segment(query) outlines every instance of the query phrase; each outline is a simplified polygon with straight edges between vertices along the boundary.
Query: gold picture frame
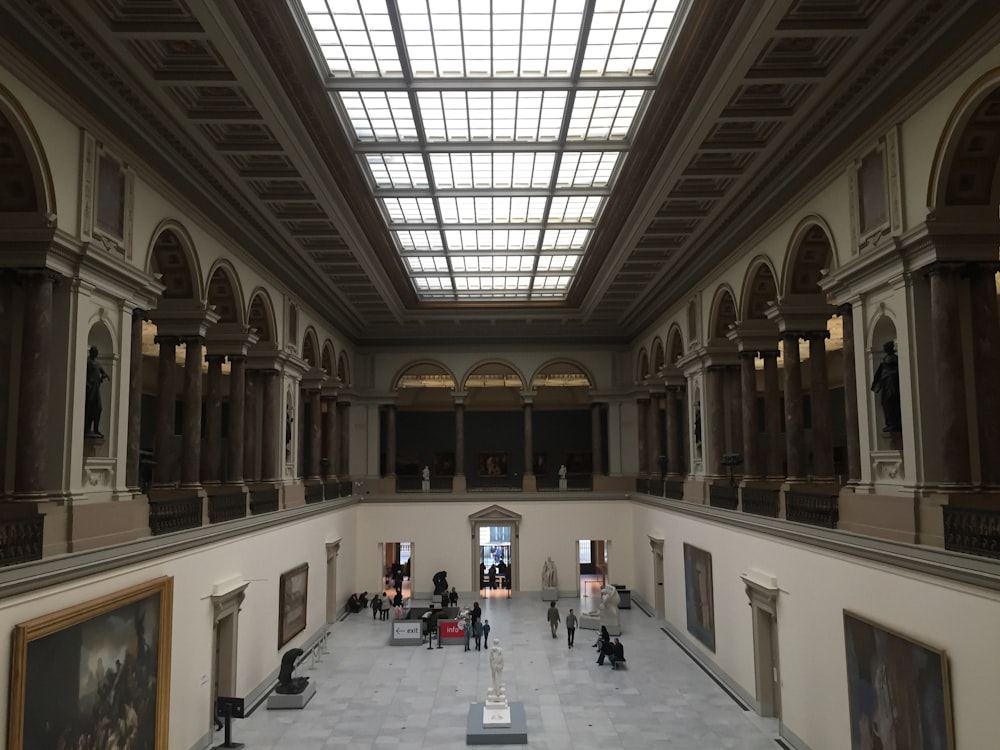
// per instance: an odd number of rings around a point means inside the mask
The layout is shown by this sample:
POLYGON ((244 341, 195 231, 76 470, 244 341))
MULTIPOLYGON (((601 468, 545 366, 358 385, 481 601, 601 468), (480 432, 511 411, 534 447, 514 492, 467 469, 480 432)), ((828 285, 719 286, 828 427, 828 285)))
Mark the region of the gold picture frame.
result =
POLYGON ((280 649, 296 635, 305 629, 307 616, 308 572, 308 563, 304 563, 281 574, 279 586, 279 597, 278 648, 280 649))
POLYGON ((7 750, 28 750, 42 747, 77 746, 78 738, 98 731, 121 733, 122 744, 130 738, 134 747, 152 750, 168 750, 173 577, 162 577, 18 624, 13 632, 7 750))

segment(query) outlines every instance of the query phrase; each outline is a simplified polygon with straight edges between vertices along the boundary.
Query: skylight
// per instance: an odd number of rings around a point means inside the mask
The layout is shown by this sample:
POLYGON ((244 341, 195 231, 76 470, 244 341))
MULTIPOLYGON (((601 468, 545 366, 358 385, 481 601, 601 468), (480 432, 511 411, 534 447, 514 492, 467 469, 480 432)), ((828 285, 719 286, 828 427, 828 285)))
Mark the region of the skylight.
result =
POLYGON ((564 301, 627 154, 660 72, 667 36, 680 0, 298 0, 307 37, 406 270, 420 299, 427 301, 564 301))

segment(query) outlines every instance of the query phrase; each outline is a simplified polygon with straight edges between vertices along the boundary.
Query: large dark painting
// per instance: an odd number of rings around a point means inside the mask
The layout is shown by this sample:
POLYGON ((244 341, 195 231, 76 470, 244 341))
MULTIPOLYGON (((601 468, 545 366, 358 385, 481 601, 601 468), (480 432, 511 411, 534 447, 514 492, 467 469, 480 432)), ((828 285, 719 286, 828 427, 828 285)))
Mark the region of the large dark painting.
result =
POLYGON ((168 750, 170 653, 172 613, 172 578, 165 577, 17 625, 14 630, 8 725, 8 750, 129 747, 135 750, 168 750))
POLYGON ((443 452, 434 454, 433 476, 440 477, 451 477, 455 475, 455 456, 454 452, 443 452))
POLYGON ((852 750, 879 748, 883 750, 954 750, 948 665, 945 653, 882 627, 857 615, 844 611, 844 622, 852 750))
POLYGON ((307 611, 308 564, 303 564, 281 574, 279 588, 279 600, 278 649, 283 646, 306 627, 307 611))
POLYGON ((478 475, 481 477, 506 477, 508 474, 508 453, 500 451, 491 451, 478 453, 478 475))
POLYGON ((684 559, 687 629, 694 635, 708 648, 714 652, 716 647, 715 636, 712 560, 711 553, 686 543, 684 543, 684 559))

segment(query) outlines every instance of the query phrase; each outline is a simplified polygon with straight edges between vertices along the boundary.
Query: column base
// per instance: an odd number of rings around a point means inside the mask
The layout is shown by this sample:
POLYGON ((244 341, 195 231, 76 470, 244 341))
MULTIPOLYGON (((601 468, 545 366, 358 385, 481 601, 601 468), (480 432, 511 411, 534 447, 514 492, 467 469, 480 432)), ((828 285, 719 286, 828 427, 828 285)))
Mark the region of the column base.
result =
POLYGON ((453 478, 453 493, 463 493, 467 491, 467 487, 466 476, 463 474, 456 474, 453 478))

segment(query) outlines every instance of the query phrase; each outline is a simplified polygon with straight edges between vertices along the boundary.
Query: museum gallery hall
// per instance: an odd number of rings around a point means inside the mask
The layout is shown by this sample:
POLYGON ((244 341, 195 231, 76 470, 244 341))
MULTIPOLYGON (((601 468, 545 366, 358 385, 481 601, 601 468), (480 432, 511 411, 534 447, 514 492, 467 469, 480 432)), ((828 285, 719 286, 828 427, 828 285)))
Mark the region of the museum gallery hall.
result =
POLYGON ((10 679, 0 713, 8 750, 206 750, 210 748, 456 748, 481 743, 583 749, 983 750, 997 746, 1000 576, 1000 5, 989 0, 92 0, 4 0, 0 5, 0 633, 0 659, 10 679), (596 664, 602 625, 611 655, 596 664))

